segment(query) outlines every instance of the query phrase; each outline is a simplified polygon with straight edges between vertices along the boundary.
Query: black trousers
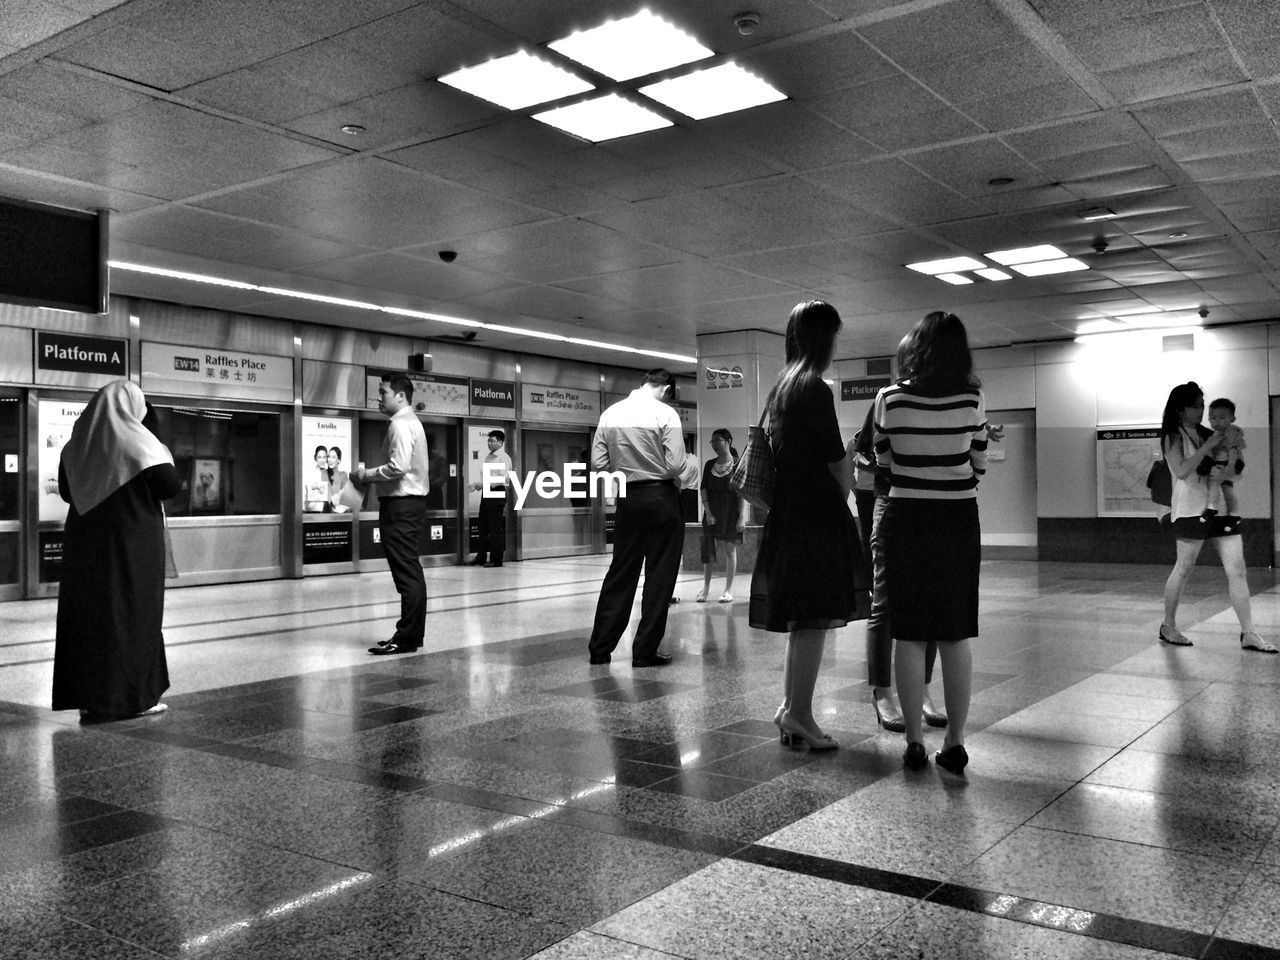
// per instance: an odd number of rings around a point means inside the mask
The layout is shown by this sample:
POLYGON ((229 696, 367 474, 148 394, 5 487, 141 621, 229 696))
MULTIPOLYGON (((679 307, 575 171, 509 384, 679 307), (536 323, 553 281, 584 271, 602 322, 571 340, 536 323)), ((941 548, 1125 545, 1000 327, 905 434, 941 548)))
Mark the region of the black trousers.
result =
POLYGON ((421 646, 424 638, 427 594, 424 574, 419 556, 419 544, 426 513, 426 498, 417 496, 382 497, 379 503, 379 525, 381 540, 394 583, 401 599, 401 615, 397 622, 393 642, 403 646, 421 646))
POLYGON ((657 652, 665 633, 670 600, 676 584, 683 548, 685 528, 676 484, 664 482, 639 486, 628 484, 626 496, 618 500, 612 561, 601 588, 589 649, 591 656, 599 658, 612 653, 626 628, 642 568, 645 580, 641 603, 641 617, 632 646, 632 658, 650 658, 657 652))
POLYGON ((479 547, 476 559, 482 561, 486 559, 494 563, 503 563, 506 539, 506 526, 505 519, 506 499, 505 495, 501 498, 481 497, 478 517, 479 533, 479 547))

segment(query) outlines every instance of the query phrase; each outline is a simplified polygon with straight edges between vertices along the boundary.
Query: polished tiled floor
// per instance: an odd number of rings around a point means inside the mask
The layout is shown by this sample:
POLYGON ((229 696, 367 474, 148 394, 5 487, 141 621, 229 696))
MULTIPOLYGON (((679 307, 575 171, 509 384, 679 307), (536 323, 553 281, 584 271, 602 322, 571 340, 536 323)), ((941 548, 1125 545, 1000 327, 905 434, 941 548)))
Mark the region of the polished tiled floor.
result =
MULTIPOLYGON (((685 577, 667 635, 675 666, 632 671, 624 654, 608 667, 587 666, 585 641, 605 560, 587 558, 427 571, 432 595, 427 647, 419 656, 370 658, 364 648, 389 634, 395 600, 388 574, 170 590, 165 617, 173 689, 165 716, 92 727, 48 710, 55 602, 0 603, 0 958, 296 957, 659 958, 877 957, 1026 958, 1280 957, 1280 658, 1240 652, 1219 569, 1197 570, 1181 624, 1197 646, 1179 650, 1155 644, 1163 568, 987 562, 966 778, 901 769, 902 738, 878 730, 865 691, 861 625, 837 632, 820 681, 819 721, 843 743, 832 755, 780 748, 770 718, 779 696, 781 639, 748 628, 744 605, 692 604, 701 577, 685 577)), ((1269 570, 1250 575, 1261 632, 1280 636, 1280 592, 1269 570)))

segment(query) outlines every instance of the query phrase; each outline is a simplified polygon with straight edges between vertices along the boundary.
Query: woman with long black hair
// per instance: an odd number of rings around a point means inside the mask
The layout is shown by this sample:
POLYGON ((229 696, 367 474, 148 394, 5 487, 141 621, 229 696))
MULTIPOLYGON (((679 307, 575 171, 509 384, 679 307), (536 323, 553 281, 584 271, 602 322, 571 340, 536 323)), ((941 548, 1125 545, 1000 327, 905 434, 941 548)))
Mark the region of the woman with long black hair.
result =
POLYGON ((1205 508, 1216 505, 1210 502, 1210 477, 1200 475, 1196 468, 1222 438, 1222 433, 1208 429, 1201 424, 1205 408, 1204 393, 1195 381, 1172 387, 1162 415, 1161 440, 1163 454, 1172 478, 1171 523, 1177 546, 1177 557, 1165 587, 1163 621, 1159 629, 1159 641, 1172 646, 1191 646, 1193 642, 1177 629, 1177 610, 1182 594, 1205 542, 1211 540, 1219 553, 1228 582, 1229 597, 1241 628, 1240 642, 1243 649, 1276 654, 1278 649, 1254 631, 1241 535, 1237 526, 1226 527, 1231 519, 1220 510, 1216 516, 1204 516, 1205 508))
POLYGON ((833 394, 822 377, 832 361, 841 320, 834 306, 816 299, 796 305, 790 314, 785 336, 785 365, 768 399, 771 442, 776 464, 776 488, 764 526, 752 580, 749 619, 752 627, 788 634, 784 671, 784 697, 774 718, 783 743, 823 750, 838 747, 837 741, 820 730, 814 717, 812 701, 826 640, 833 629, 867 616, 869 604, 869 574, 859 546, 854 521, 847 504, 852 482, 851 466, 838 427, 833 394))

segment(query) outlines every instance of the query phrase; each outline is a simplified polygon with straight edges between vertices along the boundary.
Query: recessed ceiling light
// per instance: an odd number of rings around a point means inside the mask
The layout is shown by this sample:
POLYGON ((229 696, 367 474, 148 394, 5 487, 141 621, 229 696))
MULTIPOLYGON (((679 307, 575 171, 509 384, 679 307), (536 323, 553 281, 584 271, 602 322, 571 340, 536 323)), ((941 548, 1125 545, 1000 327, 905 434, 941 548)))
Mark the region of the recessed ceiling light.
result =
POLYGON ((992 186, 1004 186, 1009 185, 1015 182, 1015 178, 1004 176, 997 176, 988 180, 988 184, 992 186))
POLYGON ((944 281, 950 284, 957 285, 973 284, 973 280, 958 273, 949 272, 947 273, 936 274, 936 278, 944 281))
POLYGON ((1000 281, 1013 279, 1011 275, 995 268, 982 268, 973 270, 976 274, 990 281, 1000 281))
POLYGON ((606 23, 596 28, 576 32, 567 37, 547 44, 551 49, 615 80, 630 79, 706 58, 714 53, 690 36, 646 9, 630 17, 606 23))
POLYGON ((1089 269, 1088 265, 1075 258, 1066 257, 1057 259, 1011 265, 1012 269, 1025 276, 1041 276, 1089 269))
POLYGON ((1062 258, 1067 255, 1057 247, 1050 245, 1035 246, 997 251, 984 254, 989 259, 1006 266, 1062 258))
POLYGON ((523 50, 513 54, 453 72, 438 78, 440 82, 506 108, 513 110, 591 90, 594 86, 561 67, 551 64, 523 50))
POLYGON ((1189 234, 1187 232, 1179 231, 1168 234, 1168 239, 1178 240, 1187 238, 1189 234))
POLYGON ((1096 206, 1079 211, 1079 216, 1081 219, 1089 222, 1114 218, 1118 215, 1108 207, 1096 206))
POLYGON ((907 264, 907 268, 920 273, 931 275, 938 275, 943 273, 982 268, 985 264, 971 257, 964 256, 907 264))
POLYGON ((352 123, 354 124, 345 124, 340 128, 343 133, 353 136, 357 136, 366 132, 366 128, 361 125, 352 123))
POLYGON ((535 114, 534 118, 563 131, 594 143, 674 125, 671 121, 655 112, 615 94, 607 95, 535 114))
POLYGON ((736 64, 729 63, 642 87, 640 92, 694 119, 702 119, 786 99, 786 95, 736 64))

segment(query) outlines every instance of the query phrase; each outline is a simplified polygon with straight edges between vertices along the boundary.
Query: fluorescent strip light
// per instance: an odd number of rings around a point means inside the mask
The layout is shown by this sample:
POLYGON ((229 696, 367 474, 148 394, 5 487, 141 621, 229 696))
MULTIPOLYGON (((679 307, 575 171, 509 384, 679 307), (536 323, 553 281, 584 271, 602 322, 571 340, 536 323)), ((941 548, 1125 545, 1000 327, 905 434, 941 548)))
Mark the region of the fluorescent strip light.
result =
POLYGON ((1000 281, 1013 279, 1011 275, 995 268, 982 268, 980 269, 975 269, 974 272, 985 279, 992 281, 1000 281))
POLYGON ((787 99, 785 95, 768 83, 735 64, 729 63, 642 87, 640 92, 694 119, 702 119, 787 99))
POLYGON ((386 307, 363 301, 348 300, 304 291, 258 285, 205 275, 178 271, 120 261, 109 261, 108 266, 113 270, 146 274, 234 288, 287 298, 345 306, 356 309, 424 320, 446 324, 513 334, 529 338, 566 343, 601 350, 650 357, 678 362, 697 363, 696 357, 640 348, 500 324, 483 322, 436 313, 397 307, 386 307))
POLYGON ((551 49, 615 80, 627 80, 709 57, 714 53, 691 36, 646 9, 630 17, 606 23, 598 27, 574 33, 567 37, 547 44, 551 49))
POLYGON ((563 131, 594 143, 649 131, 673 125, 671 121, 651 110, 625 99, 617 94, 608 95, 531 115, 536 119, 563 131))
POLYGON ((982 262, 971 257, 963 256, 916 263, 906 265, 907 269, 929 275, 935 275, 963 270, 969 270, 981 268, 985 266, 982 262))
POLYGON ((1005 266, 1062 258, 1067 257, 1065 253, 1055 246, 1049 245, 1036 246, 997 251, 984 254, 987 258, 1005 266))
POLYGON ((558 99, 593 89, 593 85, 561 67, 540 59, 525 51, 519 52, 438 77, 440 82, 506 108, 513 110, 558 99))
POLYGON ((1114 320, 1102 318, 1083 321, 1076 326, 1075 331, 1077 335, 1097 334, 1118 331, 1125 328, 1114 320))
POLYGON ((1199 327, 1203 322, 1197 317, 1189 317, 1183 314, 1166 314, 1132 315, 1119 318, 1120 322, 1130 329, 1147 329, 1181 327, 1199 327))
POLYGON ((1025 276, 1041 276, 1089 269, 1088 265, 1077 259, 1068 257, 1060 259, 1012 265, 1012 269, 1025 276))
POLYGON ((937 279, 942 280, 950 284, 958 285, 973 284, 973 280, 961 274, 949 272, 935 275, 937 279))
POLYGON ((1084 209, 1079 212, 1080 219, 1090 222, 1116 218, 1117 214, 1112 210, 1106 207, 1099 206, 1084 209))

